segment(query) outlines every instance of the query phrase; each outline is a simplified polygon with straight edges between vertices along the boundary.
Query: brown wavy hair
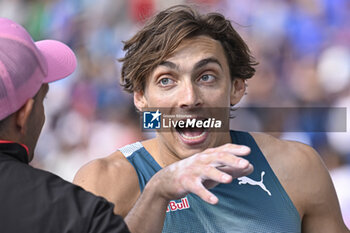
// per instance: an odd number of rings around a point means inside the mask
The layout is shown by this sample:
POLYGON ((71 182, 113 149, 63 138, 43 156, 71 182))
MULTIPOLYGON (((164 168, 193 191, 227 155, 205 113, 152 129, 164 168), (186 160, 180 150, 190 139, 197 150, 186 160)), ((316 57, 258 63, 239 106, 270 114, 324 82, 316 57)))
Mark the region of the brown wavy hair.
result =
POLYGON ((201 35, 206 35, 220 42, 223 47, 229 65, 230 73, 232 79, 237 78, 247 79, 252 77, 255 72, 254 66, 257 64, 251 54, 249 48, 232 26, 230 21, 225 18, 222 14, 216 13, 200 14, 191 7, 183 5, 177 5, 160 12, 148 21, 143 28, 139 31, 129 40, 124 42, 124 46, 123 50, 126 51, 125 57, 118 60, 123 62, 121 78, 121 84, 127 92, 144 91, 146 79, 159 64, 170 56, 183 40, 201 35))

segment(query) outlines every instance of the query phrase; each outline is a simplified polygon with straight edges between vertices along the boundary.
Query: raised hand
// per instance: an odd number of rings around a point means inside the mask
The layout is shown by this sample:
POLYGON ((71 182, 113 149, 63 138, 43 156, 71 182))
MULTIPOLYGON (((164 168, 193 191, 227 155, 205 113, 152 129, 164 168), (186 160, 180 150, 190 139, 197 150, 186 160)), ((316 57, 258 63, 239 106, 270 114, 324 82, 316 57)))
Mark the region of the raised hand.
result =
POLYGON ((197 195, 205 201, 211 204, 215 204, 218 202, 218 198, 207 189, 209 189, 214 187, 220 183, 230 183, 235 178, 248 175, 253 171, 253 166, 246 160, 240 157, 250 154, 250 149, 249 147, 232 144, 226 144, 216 148, 212 148, 205 150, 190 157, 172 164, 164 168, 155 175, 146 186, 153 186, 152 188, 157 190, 159 197, 168 200, 178 199, 184 197, 189 193, 193 193, 197 195))

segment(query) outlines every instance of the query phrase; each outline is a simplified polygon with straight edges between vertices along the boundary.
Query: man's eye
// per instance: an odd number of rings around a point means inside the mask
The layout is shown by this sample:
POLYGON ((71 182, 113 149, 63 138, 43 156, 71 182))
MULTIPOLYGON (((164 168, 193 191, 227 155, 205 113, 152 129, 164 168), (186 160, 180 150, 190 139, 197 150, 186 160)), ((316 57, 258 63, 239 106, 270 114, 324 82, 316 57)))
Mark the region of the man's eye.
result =
POLYGON ((174 82, 172 79, 168 78, 163 78, 158 82, 163 86, 165 86, 173 84, 174 82))
POLYGON ((200 81, 209 82, 211 82, 215 80, 215 77, 212 75, 207 74, 205 75, 204 75, 200 77, 200 81))

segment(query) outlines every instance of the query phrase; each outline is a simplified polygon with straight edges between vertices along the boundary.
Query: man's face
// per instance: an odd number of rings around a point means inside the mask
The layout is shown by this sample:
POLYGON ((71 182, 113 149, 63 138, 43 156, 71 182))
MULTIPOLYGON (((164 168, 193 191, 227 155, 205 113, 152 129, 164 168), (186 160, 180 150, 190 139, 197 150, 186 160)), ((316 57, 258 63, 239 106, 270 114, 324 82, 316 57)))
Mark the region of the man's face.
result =
MULTIPOLYGON (((36 96, 34 98, 34 103, 33 108, 28 120, 27 141, 26 145, 30 148, 31 148, 31 153, 33 153, 35 148, 42 129, 45 121, 45 116, 43 102, 46 95, 48 91, 48 84, 43 84, 40 89, 36 96)), ((30 161, 33 157, 33 154, 30 155, 30 161)))
MULTIPOLYGON (((170 108, 172 113, 194 115, 198 117, 210 108, 228 108, 232 104, 236 104, 239 100, 241 96, 237 91, 237 87, 244 87, 244 82, 239 79, 231 81, 230 73, 226 57, 223 48, 219 42, 207 36, 199 36, 193 38, 184 40, 169 58, 160 64, 147 79, 144 93, 138 91, 134 95, 134 101, 139 110, 146 107, 155 108, 170 108)), ((200 130, 181 130, 173 128, 170 132, 158 132, 158 137, 161 143, 174 154, 184 158, 201 151, 209 147, 214 147, 223 144, 227 139, 228 131, 224 133, 200 130)))

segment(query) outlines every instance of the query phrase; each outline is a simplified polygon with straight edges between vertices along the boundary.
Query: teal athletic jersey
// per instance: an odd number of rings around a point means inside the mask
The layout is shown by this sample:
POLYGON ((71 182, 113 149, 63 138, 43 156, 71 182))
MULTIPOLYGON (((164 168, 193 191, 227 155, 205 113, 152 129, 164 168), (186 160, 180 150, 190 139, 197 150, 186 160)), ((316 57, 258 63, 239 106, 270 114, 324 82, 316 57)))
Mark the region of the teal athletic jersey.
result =
MULTIPOLYGON (((298 212, 251 135, 245 132, 231 131, 232 142, 236 144, 245 145, 251 147, 251 153, 245 157, 254 167, 254 172, 246 177, 242 177, 235 179, 229 184, 220 184, 211 190, 219 199, 219 203, 215 205, 208 204, 193 194, 189 194, 180 200, 174 200, 169 203, 164 224, 163 232, 172 233, 181 233, 188 232, 199 233, 206 232, 210 233, 235 232, 255 233, 260 232, 296 233, 301 232, 301 224, 300 217, 298 212)), ((138 176, 141 192, 142 192, 146 184, 157 171, 161 170, 160 166, 139 142, 121 148, 120 150, 133 166, 136 170, 138 176)))

